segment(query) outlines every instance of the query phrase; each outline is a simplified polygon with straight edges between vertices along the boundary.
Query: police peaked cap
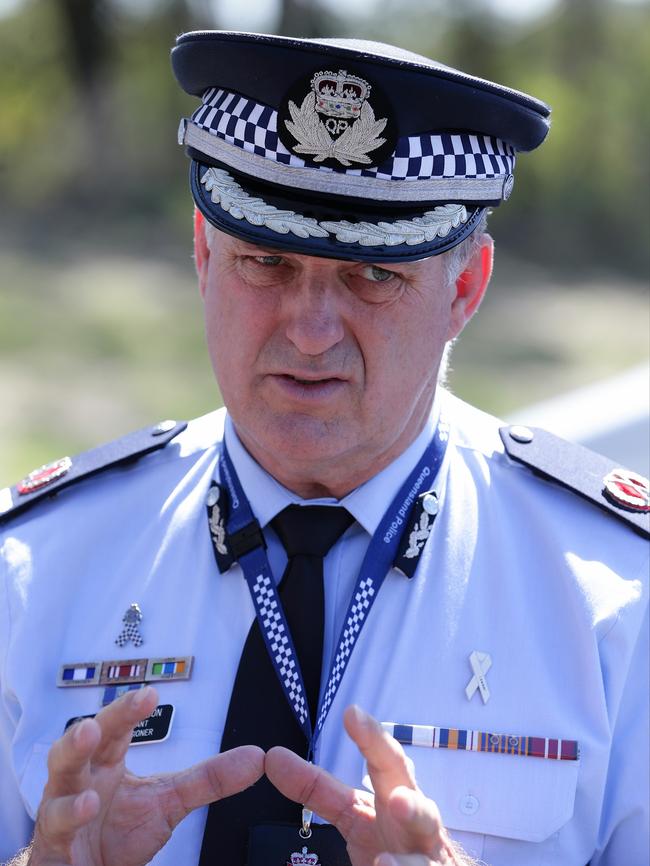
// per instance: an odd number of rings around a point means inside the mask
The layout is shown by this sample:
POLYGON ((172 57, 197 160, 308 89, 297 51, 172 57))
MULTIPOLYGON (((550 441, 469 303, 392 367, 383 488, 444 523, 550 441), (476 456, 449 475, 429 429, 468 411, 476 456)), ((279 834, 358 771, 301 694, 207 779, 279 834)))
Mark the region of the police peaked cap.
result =
POLYGON ((264 247, 338 259, 381 262, 417 260, 449 250, 473 232, 486 208, 497 206, 511 194, 516 152, 536 149, 548 133, 550 109, 546 104, 524 93, 469 75, 413 53, 386 44, 348 39, 311 40, 226 31, 201 31, 180 35, 172 52, 173 70, 184 91, 201 98, 201 106, 179 126, 179 139, 191 160, 190 183, 196 205, 210 223, 224 232, 264 247))

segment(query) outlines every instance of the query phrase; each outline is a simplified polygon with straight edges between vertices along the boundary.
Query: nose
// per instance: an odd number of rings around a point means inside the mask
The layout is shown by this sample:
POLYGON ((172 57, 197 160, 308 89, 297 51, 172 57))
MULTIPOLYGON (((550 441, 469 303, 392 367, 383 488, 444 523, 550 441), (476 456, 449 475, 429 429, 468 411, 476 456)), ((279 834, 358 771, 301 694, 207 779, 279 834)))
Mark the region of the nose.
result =
POLYGON ((300 282, 286 298, 286 336, 301 354, 313 356, 320 355, 326 352, 342 340, 344 335, 344 325, 340 307, 342 302, 340 295, 327 278, 322 275, 304 274, 300 282))

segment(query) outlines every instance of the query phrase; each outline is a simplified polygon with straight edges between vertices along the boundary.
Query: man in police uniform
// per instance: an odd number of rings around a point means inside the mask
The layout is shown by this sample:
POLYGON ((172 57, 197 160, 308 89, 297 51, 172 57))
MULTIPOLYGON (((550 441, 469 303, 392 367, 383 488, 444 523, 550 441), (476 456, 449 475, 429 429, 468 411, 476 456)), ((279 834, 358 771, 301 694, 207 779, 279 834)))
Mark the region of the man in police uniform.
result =
POLYGON ((483 217, 511 194, 516 152, 536 148, 547 134, 549 109, 534 98, 385 45, 337 40, 311 41, 228 33, 195 33, 180 37, 172 57, 179 83, 202 103, 179 132, 191 160, 197 267, 212 361, 227 409, 189 423, 164 422, 84 455, 47 465, 0 495, 0 677, 0 857, 11 857, 34 836, 18 863, 96 866, 250 864, 415 866, 483 861, 494 866, 647 864, 647 481, 541 431, 504 427, 437 388, 447 348, 477 309, 489 280, 493 252, 483 217))

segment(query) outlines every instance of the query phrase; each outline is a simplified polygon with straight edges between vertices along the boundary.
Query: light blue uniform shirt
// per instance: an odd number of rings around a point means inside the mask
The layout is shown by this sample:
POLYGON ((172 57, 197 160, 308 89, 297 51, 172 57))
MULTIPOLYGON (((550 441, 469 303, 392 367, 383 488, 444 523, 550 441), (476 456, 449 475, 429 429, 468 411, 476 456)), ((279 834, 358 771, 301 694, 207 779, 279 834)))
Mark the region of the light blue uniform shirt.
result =
MULTIPOLYGON (((495 420, 445 395, 441 403, 452 428, 447 456, 436 483, 442 505, 413 580, 390 571, 360 637, 323 730, 316 757, 323 766, 350 785, 362 787, 365 771, 361 758, 342 730, 343 709, 357 702, 384 722, 577 740, 582 752, 578 762, 407 746, 421 788, 436 801, 450 833, 474 856, 493 866, 647 866, 648 737, 647 732, 647 662, 648 544, 620 522, 560 487, 540 480, 505 456, 495 420), (472 651, 490 654, 489 701, 466 697, 472 651)), ((195 666, 191 681, 159 684, 160 702, 175 705, 174 725, 166 742, 130 747, 126 762, 138 775, 180 769, 214 753, 218 748, 241 651, 254 614, 247 587, 238 565, 222 575, 217 571, 207 527, 205 496, 215 472, 225 413, 219 412, 193 422, 170 445, 128 467, 118 467, 84 480, 10 521, 0 536, 0 861, 27 843, 45 780, 47 752, 69 718, 99 710, 101 688, 56 689, 56 676, 61 663, 194 654, 195 666), (133 601, 142 608, 143 647, 115 647, 123 614, 133 601)), ((396 461, 342 502, 358 521, 331 550, 325 561, 326 607, 325 660, 331 657, 357 572, 369 540, 388 503, 424 449, 434 425, 434 420, 396 461)), ((266 474, 242 448, 226 420, 229 450, 261 526, 296 498, 266 474)), ((194 866, 198 861, 206 809, 186 817, 153 863, 157 866, 194 866)), ((271 529, 265 529, 272 571, 279 578, 286 558, 271 529)))

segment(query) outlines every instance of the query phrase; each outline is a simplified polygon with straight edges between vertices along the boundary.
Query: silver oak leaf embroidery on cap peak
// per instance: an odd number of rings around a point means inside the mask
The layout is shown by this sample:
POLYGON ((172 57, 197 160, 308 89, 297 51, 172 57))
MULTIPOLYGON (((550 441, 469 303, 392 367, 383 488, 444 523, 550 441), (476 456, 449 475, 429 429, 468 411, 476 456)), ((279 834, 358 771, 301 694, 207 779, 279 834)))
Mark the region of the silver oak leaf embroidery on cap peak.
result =
POLYGON ((243 219, 256 226, 263 226, 281 234, 292 233, 300 237, 329 237, 332 233, 340 243, 358 243, 363 246, 392 246, 406 244, 410 246, 432 241, 436 237, 444 237, 452 230, 468 220, 466 208, 459 204, 448 204, 439 206, 411 220, 398 220, 392 223, 388 222, 371 223, 367 222, 352 223, 348 221, 333 222, 316 220, 288 210, 281 210, 248 193, 223 169, 208 168, 201 179, 212 200, 237 220, 243 219))
POLYGON ((321 225, 334 233, 340 242, 357 242, 363 246, 381 245, 392 246, 403 244, 414 245, 432 241, 436 237, 445 237, 454 228, 467 221, 468 217, 466 209, 462 204, 447 204, 439 206, 411 220, 398 220, 392 223, 382 222, 375 224, 367 222, 352 223, 348 221, 330 222, 322 222, 321 225))
POLYGON ((318 224, 316 220, 288 210, 281 210, 259 198, 249 194, 223 169, 209 168, 200 180, 211 195, 211 199, 238 220, 244 219, 253 225, 264 226, 280 234, 291 233, 303 238, 312 237, 328 237, 328 232, 318 224))

